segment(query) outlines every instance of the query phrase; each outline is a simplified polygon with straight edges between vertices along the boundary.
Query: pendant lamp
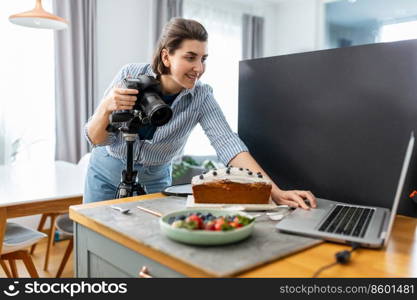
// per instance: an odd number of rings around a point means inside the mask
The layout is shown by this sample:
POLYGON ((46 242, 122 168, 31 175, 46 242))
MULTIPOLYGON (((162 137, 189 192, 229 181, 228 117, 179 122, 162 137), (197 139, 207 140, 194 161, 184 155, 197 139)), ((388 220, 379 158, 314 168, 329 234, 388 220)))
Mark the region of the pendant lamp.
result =
POLYGON ((64 19, 53 14, 49 13, 42 8, 41 0, 36 0, 36 5, 34 9, 30 11, 20 13, 9 16, 9 21, 13 23, 18 25, 37 28, 41 28, 59 30, 66 29, 68 26, 68 22, 64 19))

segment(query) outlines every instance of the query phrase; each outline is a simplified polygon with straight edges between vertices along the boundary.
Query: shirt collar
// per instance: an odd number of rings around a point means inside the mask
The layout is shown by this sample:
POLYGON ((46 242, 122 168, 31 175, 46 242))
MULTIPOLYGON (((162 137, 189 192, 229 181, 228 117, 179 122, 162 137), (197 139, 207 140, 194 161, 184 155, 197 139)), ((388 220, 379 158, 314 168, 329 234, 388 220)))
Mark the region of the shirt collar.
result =
POLYGON ((196 82, 196 86, 195 84, 194 87, 190 89, 185 89, 181 91, 180 96, 183 96, 189 94, 189 93, 194 97, 196 87, 197 83, 196 82))

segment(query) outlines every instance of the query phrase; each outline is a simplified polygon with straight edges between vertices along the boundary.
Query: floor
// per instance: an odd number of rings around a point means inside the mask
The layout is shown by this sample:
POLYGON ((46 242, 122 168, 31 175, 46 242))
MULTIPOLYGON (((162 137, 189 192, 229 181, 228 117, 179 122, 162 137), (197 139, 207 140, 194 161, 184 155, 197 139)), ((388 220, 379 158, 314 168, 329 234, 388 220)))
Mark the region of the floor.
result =
MULTIPOLYGON (((44 271, 43 268, 46 250, 46 238, 38 244, 32 257, 34 263, 40 278, 54 278, 65 252, 67 245, 69 241, 67 240, 57 242, 52 247, 49 260, 49 264, 48 271, 44 271)), ((73 278, 73 254, 69 259, 62 274, 61 278, 73 278)), ((28 273, 25 267, 21 261, 16 261, 18 270, 19 277, 23 278, 25 277, 29 277, 28 273)), ((6 276, 2 268, 0 266, 0 278, 5 278, 6 276)), ((5 263, 8 265, 8 262, 5 263)))

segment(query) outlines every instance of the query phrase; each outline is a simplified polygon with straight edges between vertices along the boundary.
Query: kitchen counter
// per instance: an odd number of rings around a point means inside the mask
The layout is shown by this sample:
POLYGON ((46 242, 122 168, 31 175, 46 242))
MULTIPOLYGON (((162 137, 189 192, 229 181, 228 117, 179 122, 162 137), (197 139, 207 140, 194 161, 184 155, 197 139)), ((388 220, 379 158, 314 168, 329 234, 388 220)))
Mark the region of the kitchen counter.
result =
MULTIPOLYGON (((77 277, 250 277, 311 277, 314 272, 321 267, 332 262, 334 258, 334 253, 348 247, 331 243, 323 243, 319 240, 279 233, 274 229, 274 222, 265 217, 258 219, 252 236, 245 240, 231 245, 205 247, 185 245, 168 239, 159 230, 158 218, 136 208, 138 204, 164 213, 185 208, 185 198, 167 197, 161 194, 148 195, 93 203, 70 207, 70 217, 76 222, 75 231, 76 245, 75 270, 77 277), (131 214, 125 215, 108 207, 113 204, 131 209, 131 214)), ((394 228, 393 234, 387 249, 380 250, 360 249, 353 254, 352 261, 348 266, 336 266, 322 273, 322 276, 339 277, 416 277, 416 263, 417 259, 415 229, 417 225, 416 219, 398 216, 394 228)))

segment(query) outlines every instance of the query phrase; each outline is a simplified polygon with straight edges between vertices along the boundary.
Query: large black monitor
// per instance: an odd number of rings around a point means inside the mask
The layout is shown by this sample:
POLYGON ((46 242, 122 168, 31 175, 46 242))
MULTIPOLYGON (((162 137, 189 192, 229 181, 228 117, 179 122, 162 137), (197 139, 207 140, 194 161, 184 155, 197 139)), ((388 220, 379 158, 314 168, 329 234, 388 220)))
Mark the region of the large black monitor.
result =
MULTIPOLYGON (((395 193, 409 137, 412 130, 417 133, 417 40, 375 44, 240 61, 239 70, 239 105, 238 132, 254 157, 282 189, 309 189, 319 197, 358 204, 375 205, 391 208, 395 193)), ((413 154, 398 213, 417 217, 417 205, 407 195, 417 187, 417 174, 416 155, 413 154)))

